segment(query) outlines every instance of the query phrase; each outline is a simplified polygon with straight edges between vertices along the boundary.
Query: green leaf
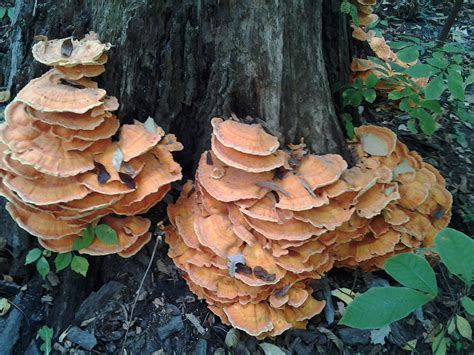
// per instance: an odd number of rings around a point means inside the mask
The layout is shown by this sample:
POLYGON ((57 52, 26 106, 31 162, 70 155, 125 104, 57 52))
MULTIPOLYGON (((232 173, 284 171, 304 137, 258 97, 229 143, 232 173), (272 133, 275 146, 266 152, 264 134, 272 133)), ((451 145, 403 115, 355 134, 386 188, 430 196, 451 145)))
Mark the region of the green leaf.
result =
POLYGON ((401 91, 398 91, 394 90, 389 92, 388 97, 391 100, 398 100, 402 98, 403 97, 407 96, 406 94, 401 91))
POLYGON ((426 62, 431 65, 438 68, 443 69, 444 69, 449 65, 449 61, 447 59, 440 57, 442 58, 436 57, 432 57, 434 58, 430 58, 426 59, 426 62))
POLYGON ((269 343, 260 343, 259 346, 263 351, 265 355, 286 355, 286 353, 277 346, 273 344, 269 343))
POLYGON ((400 101, 399 108, 403 111, 407 112, 410 111, 410 100, 407 98, 405 98, 400 101))
POLYGON ((474 240, 463 233, 451 228, 445 228, 439 232, 435 238, 435 247, 442 261, 451 273, 463 280, 466 285, 471 286, 473 282, 474 270, 474 240))
POLYGON ((414 78, 429 78, 436 70, 435 68, 428 64, 424 64, 418 63, 405 69, 404 74, 414 78))
POLYGON ((452 335, 456 329, 455 319, 454 321, 454 319, 450 319, 450 320, 447 325, 447 331, 449 335, 452 335))
POLYGON ((118 243, 118 239, 116 231, 109 226, 105 224, 100 224, 95 227, 95 233, 97 237, 102 243, 107 244, 116 244, 118 243))
POLYGON ((74 255, 71 262, 71 268, 73 271, 82 275, 85 277, 87 273, 89 267, 89 263, 87 259, 84 257, 76 255, 74 255))
POLYGON ((339 323, 345 325, 355 328, 362 329, 379 329, 405 317, 432 299, 424 293, 411 289, 403 287, 376 287, 368 290, 366 293, 356 296, 354 300, 347 308, 342 318, 339 323))
POLYGON ((409 46, 413 46, 413 43, 411 42, 402 41, 399 41, 395 42, 388 42, 389 47, 392 49, 402 49, 409 46))
POLYGON ((439 75, 430 80, 424 90, 426 100, 437 99, 441 96, 445 88, 443 75, 439 75))
POLYGON ((351 4, 350 14, 351 16, 352 21, 357 28, 360 25, 359 20, 357 7, 353 4, 351 4))
POLYGON ((464 101, 464 90, 463 81, 462 77, 460 73, 454 70, 452 70, 448 72, 447 83, 448 81, 448 89, 455 99, 462 101, 464 101))
POLYGON ((449 53, 461 53, 465 52, 465 49, 459 46, 453 45, 455 44, 448 43, 444 45, 442 49, 446 52, 449 53))
POLYGON ((7 11, 5 7, 0 7, 0 19, 2 19, 5 15, 7 11))
POLYGON ((351 9, 352 5, 346 0, 345 0, 341 3, 340 8, 340 12, 344 14, 350 14, 351 9))
POLYGON ((417 60, 419 56, 419 52, 417 47, 415 46, 410 46, 404 48, 396 53, 399 60, 403 62, 408 63, 413 62, 417 60))
POLYGON ((418 131, 415 120, 413 119, 411 119, 407 121, 407 127, 412 134, 417 134, 418 132, 418 131))
POLYGON ((434 112, 439 114, 442 113, 441 107, 438 100, 421 100, 420 102, 420 106, 428 109, 434 112))
POLYGON ((452 59, 455 63, 460 64, 463 62, 463 58, 462 55, 458 54, 456 56, 455 54, 452 58, 452 59))
POLYGON ((61 253, 57 255, 54 261, 55 263, 56 271, 58 272, 68 267, 70 264, 73 256, 71 252, 66 252, 68 253, 61 253))
POLYGON ((456 327, 458 331, 461 336, 467 339, 472 340, 472 329, 468 321, 463 317, 459 315, 456 315, 455 321, 456 323, 456 327))
POLYGON ((377 94, 376 96, 376 91, 373 89, 367 89, 363 91, 363 95, 365 99, 367 102, 372 103, 375 101, 377 94))
POLYGON ((76 250, 80 250, 86 248, 91 245, 94 239, 94 231, 92 226, 88 224, 87 228, 82 231, 81 237, 76 238, 73 242, 73 249, 76 250))
POLYGON ((434 298, 437 296, 438 290, 435 274, 431 267, 424 257, 415 254, 403 253, 391 257, 387 259, 384 265, 384 270, 397 281, 404 286, 428 293, 434 298))
POLYGON ((355 135, 355 133, 354 126, 352 122, 352 118, 350 114, 346 113, 342 114, 344 125, 346 132, 347 135, 350 140, 354 139, 355 135))
POLYGON ((51 354, 52 346, 51 348, 52 343, 53 333, 53 329, 45 325, 40 328, 37 333, 37 337, 39 337, 43 342, 40 349, 42 351, 47 355, 51 354))
POLYGON ((28 253, 25 260, 25 265, 31 264, 32 263, 39 259, 42 254, 42 250, 38 248, 33 248, 35 249, 31 249, 28 253))
POLYGON ((46 258, 43 256, 41 256, 38 260, 36 264, 36 268, 38 272, 44 280, 49 271, 50 271, 50 267, 48 262, 46 258))
POLYGON ((412 117, 414 117, 418 118, 420 127, 423 133, 427 135, 432 135, 436 129, 436 122, 433 118, 432 115, 422 108, 418 107, 415 108, 410 110, 409 113, 412 117))
POLYGON ((362 89, 364 87, 364 83, 362 79, 362 78, 359 77, 355 79, 353 85, 356 89, 362 89))
POLYGON ((447 351, 447 340, 445 336, 444 338, 444 332, 442 331, 433 339, 432 348, 432 354, 435 355, 445 355, 447 351))
POLYGON ((379 80, 379 79, 375 74, 371 73, 369 73, 365 81, 366 86, 369 88, 374 88, 378 82, 379 80))
POLYGON ((465 310, 469 315, 474 316, 474 300, 467 296, 465 296, 461 298, 461 302, 465 310))
POLYGON ((473 115, 468 112, 462 107, 459 107, 458 105, 456 112, 457 116, 463 121, 474 123, 474 115, 473 115))
POLYGON ((349 105, 357 107, 361 104, 363 98, 362 93, 360 90, 356 90, 356 89, 351 88, 344 91, 342 97, 343 95, 343 105, 345 106, 349 105))
POLYGON ((7 16, 9 17, 12 22, 13 20, 15 9, 14 7, 9 7, 11 8, 8 8, 7 12, 7 16))

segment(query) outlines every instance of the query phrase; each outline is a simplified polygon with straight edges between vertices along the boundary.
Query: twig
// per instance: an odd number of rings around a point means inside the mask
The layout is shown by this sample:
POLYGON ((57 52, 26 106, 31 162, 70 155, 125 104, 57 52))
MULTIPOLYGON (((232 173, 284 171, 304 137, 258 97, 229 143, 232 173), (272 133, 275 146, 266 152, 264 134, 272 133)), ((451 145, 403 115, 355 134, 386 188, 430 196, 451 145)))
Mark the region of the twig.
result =
POLYGON ((22 309, 17 305, 13 302, 9 300, 7 301, 12 305, 22 314, 25 319, 27 323, 28 328, 30 327, 30 323, 28 318, 22 309))
POLYGON ((131 322, 132 322, 133 318, 134 310, 138 301, 139 296, 145 280, 148 273, 151 268, 156 252, 158 244, 161 239, 157 236, 155 240, 155 244, 153 248, 152 254, 148 265, 143 276, 138 289, 137 288, 136 294, 131 310, 129 320, 127 326, 126 332, 123 340, 121 349, 119 353, 121 354, 125 354, 124 349, 125 351, 125 345, 129 331, 131 322))
POLYGON ((450 13, 441 31, 437 40, 438 42, 438 46, 444 44, 456 19, 462 7, 464 1, 462 0, 456 0, 450 13))

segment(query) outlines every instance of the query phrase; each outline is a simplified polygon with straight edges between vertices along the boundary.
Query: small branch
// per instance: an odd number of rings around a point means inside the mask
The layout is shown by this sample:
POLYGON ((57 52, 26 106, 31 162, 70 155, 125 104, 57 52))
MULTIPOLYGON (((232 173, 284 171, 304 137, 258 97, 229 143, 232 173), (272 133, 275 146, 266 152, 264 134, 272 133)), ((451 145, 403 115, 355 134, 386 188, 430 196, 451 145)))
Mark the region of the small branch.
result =
POLYGON ((151 268, 156 252, 158 244, 161 239, 157 236, 155 240, 155 243, 149 263, 146 269, 141 281, 138 289, 137 289, 135 298, 131 309, 130 316, 127 322, 126 318, 127 326, 126 332, 125 334, 119 354, 125 354, 124 350, 131 323, 133 320, 134 309, 135 309, 139 296, 145 280, 149 271, 151 268))
POLYGON ((443 44, 446 40, 455 21, 462 7, 464 1, 462 0, 456 0, 447 19, 437 40, 439 45, 443 44))

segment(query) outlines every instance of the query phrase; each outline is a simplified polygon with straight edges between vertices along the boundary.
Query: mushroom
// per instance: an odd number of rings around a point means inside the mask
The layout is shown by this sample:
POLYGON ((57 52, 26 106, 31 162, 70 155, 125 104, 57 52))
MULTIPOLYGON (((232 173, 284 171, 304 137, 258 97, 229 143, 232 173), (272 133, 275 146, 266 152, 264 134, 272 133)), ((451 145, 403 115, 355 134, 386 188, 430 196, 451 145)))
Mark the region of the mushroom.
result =
POLYGON ((136 122, 122 127, 117 143, 111 139, 119 129, 119 120, 111 112, 118 109, 118 101, 90 79, 102 73, 110 44, 102 44, 92 32, 82 40, 66 39, 38 42, 33 49, 34 57, 40 62, 55 67, 39 78, 34 79, 23 88, 5 110, 5 122, 0 127, 0 194, 5 196, 9 201, 6 209, 20 226, 37 237, 42 246, 53 251, 64 252, 72 250, 74 242, 89 225, 95 226, 100 221, 111 226, 117 233, 119 243, 106 245, 96 238, 91 245, 79 252, 94 255, 118 254, 124 257, 130 257, 139 251, 151 238, 149 231, 150 221, 136 216, 147 211, 162 199, 169 190, 172 182, 181 179, 181 168, 173 159, 172 152, 183 148, 174 135, 168 135, 149 118, 145 123, 136 122), (113 214, 127 216, 122 220, 113 214))
POLYGON ((210 151, 202 154, 196 174, 196 182, 186 182, 176 204, 167 206, 171 225, 166 230, 166 241, 170 247, 168 254, 182 271, 191 291, 207 302, 208 306, 222 321, 259 338, 280 334, 289 328, 304 328, 308 319, 322 311, 325 302, 314 300, 306 284, 308 280, 320 278, 334 266, 370 270, 382 267, 386 257, 424 245, 430 245, 435 233, 449 221, 451 203, 450 194, 445 190, 444 181, 435 169, 423 162, 420 156, 406 148, 389 129, 372 126, 356 128, 356 139, 352 144, 358 164, 350 168, 340 156, 332 154, 320 156, 279 149, 276 138, 269 135, 260 124, 245 124, 238 121, 214 118, 210 151))

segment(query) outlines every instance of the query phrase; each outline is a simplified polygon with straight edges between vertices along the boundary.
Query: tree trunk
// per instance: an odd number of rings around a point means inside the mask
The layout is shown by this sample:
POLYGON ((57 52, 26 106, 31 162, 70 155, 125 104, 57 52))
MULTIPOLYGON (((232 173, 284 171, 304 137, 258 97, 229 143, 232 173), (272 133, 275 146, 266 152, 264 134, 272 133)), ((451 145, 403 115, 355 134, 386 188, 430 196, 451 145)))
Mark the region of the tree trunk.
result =
MULTIPOLYGON (((49 38, 81 37, 90 30, 97 32, 102 40, 110 42, 114 45, 110 52, 105 74, 100 77, 99 85, 118 98, 121 106, 118 114, 122 122, 129 122, 135 119, 143 121, 150 115, 168 132, 175 133, 186 149, 176 157, 184 168, 185 177, 192 178, 199 155, 209 146, 210 132, 210 119, 215 116, 229 117, 232 112, 239 117, 251 116, 262 119, 270 130, 281 133, 281 143, 299 142, 300 137, 304 137, 307 145, 313 153, 340 153, 349 158, 336 108, 339 99, 331 91, 347 82, 350 56, 348 21, 339 11, 340 0, 300 0, 279 1, 193 0, 172 1, 140 0, 116 1, 108 0, 16 0, 15 13, 8 35, 8 53, 0 58, 3 78, 13 97, 28 81, 44 72, 46 68, 33 60, 31 50, 34 35, 45 35, 49 38)), ((73 305, 61 304, 61 312, 73 312, 78 303, 75 296, 73 305)), ((57 326, 66 326, 67 321, 57 326)))

